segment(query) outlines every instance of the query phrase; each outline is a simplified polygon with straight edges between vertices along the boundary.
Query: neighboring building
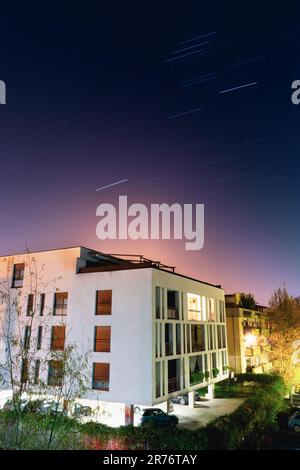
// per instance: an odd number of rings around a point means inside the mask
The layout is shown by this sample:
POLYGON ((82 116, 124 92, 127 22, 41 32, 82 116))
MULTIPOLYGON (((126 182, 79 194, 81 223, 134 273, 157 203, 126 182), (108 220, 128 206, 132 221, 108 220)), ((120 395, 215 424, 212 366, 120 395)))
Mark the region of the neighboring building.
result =
POLYGON ((241 293, 225 295, 226 307, 226 316, 229 368, 236 373, 252 372, 257 373, 268 372, 273 367, 269 360, 267 350, 267 341, 270 331, 269 323, 265 314, 266 307, 258 305, 253 309, 249 309, 242 307, 240 303, 241 293))
MULTIPOLYGON (((92 350, 88 365, 90 387, 84 398, 95 403, 100 401, 136 405, 152 406, 167 401, 176 395, 195 391, 201 387, 210 386, 228 376, 227 365, 226 330, 224 292, 222 288, 176 274, 173 269, 141 257, 132 260, 104 254, 82 247, 70 248, 0 257, 0 280, 5 281, 7 260, 10 264, 9 275, 11 296, 21 295, 23 308, 21 314, 24 339, 28 347, 37 347, 38 360, 32 373, 37 384, 41 373, 50 387, 55 386, 59 376, 60 364, 50 361, 47 371, 43 372, 39 368, 43 357, 49 349, 59 351, 74 343, 83 351, 92 350), (39 273, 43 270, 43 278, 36 292, 30 287, 28 263, 33 256, 39 273), (32 320, 35 325, 36 339, 30 335, 32 320), (43 313, 51 309, 51 315, 45 323, 43 313), (30 315, 37 304, 39 314, 30 315)), ((6 313, 2 305, 2 318, 6 313)))

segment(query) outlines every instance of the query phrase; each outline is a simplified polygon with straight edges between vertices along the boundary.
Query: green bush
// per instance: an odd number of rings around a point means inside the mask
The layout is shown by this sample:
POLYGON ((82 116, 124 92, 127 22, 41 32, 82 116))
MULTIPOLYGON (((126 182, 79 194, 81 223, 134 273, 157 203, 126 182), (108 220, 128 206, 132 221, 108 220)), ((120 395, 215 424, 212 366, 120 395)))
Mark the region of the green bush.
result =
POLYGON ((219 373, 219 369, 217 368, 213 368, 212 371, 213 378, 216 378, 217 377, 219 373))
MULTIPOLYGON (((277 419, 285 408, 284 396, 285 388, 283 381, 278 375, 241 374, 234 383, 229 380, 225 381, 229 387, 236 383, 242 388, 245 382, 257 385, 251 388, 252 393, 237 410, 230 415, 220 417, 205 427, 193 431, 177 428, 168 429, 154 428, 145 429, 141 427, 125 426, 118 428, 111 428, 102 424, 93 422, 81 424, 72 419, 62 416, 56 418, 55 434, 51 443, 51 449, 115 449, 192 450, 221 449, 257 449, 262 447, 266 436, 270 436, 277 426, 277 419)), ((14 411, 1 411, 0 412, 0 449, 48 449, 49 435, 54 418, 30 412, 16 414, 14 411)))
POLYGON ((203 382, 205 377, 203 372, 199 371, 200 372, 195 372, 191 374, 190 381, 191 384, 198 384, 203 382))
POLYGON ((285 406, 284 401, 285 387, 282 379, 278 376, 270 375, 266 376, 258 374, 243 374, 237 378, 240 381, 255 382, 265 386, 255 388, 253 394, 233 413, 217 419, 208 425, 205 429, 207 433, 209 449, 226 449, 257 448, 259 442, 264 432, 276 429, 276 422, 277 416, 285 406))

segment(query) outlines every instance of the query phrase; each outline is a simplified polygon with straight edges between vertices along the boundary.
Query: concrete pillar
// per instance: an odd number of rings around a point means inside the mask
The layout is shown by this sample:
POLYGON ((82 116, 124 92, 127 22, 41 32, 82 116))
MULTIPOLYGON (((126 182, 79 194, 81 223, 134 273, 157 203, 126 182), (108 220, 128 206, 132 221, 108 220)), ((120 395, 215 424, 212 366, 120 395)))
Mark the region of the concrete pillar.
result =
POLYGON ((195 408, 195 391, 190 391, 192 392, 188 392, 188 398, 189 402, 188 404, 190 408, 195 408))
POLYGON ((166 402, 166 412, 169 414, 171 411, 171 402, 172 401, 168 400, 166 402))
POLYGON ((206 395, 205 394, 205 398, 209 399, 213 399, 214 397, 214 384, 209 384, 208 387, 208 391, 206 395))

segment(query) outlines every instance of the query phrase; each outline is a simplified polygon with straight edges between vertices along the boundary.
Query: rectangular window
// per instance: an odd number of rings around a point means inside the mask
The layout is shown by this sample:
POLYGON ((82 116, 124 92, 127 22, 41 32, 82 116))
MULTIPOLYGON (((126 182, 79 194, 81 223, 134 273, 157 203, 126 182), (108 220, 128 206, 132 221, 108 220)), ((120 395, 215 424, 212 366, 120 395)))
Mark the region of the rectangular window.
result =
POLYGON ((40 361, 38 358, 35 362, 34 373, 34 383, 36 386, 39 382, 39 377, 40 365, 40 361))
POLYGON ((207 320, 207 304, 206 299, 203 295, 202 298, 202 320, 205 321, 207 320))
POLYGON ((188 305, 188 320, 197 321, 202 321, 202 310, 201 297, 198 295, 196 295, 188 293, 187 295, 188 305))
POLYGON ((42 345, 42 337, 43 327, 41 326, 38 327, 37 340, 37 350, 40 350, 42 345))
POLYGON ((203 325, 191 325, 192 343, 192 352, 203 351, 205 350, 205 326, 203 325))
POLYGON ((55 300, 54 311, 54 315, 66 315, 67 313, 68 297, 68 293, 66 292, 63 292, 59 293, 55 293, 55 300))
POLYGON ((27 382, 28 380, 28 360, 27 358, 22 360, 21 377, 21 383, 23 384, 27 382))
POLYGON ((111 327, 109 326, 96 326, 95 329, 95 338, 94 351, 97 352, 110 352, 111 334, 111 327))
POLYGON ((165 326, 165 354, 168 355, 172 355, 174 354, 173 347, 173 324, 171 323, 166 323, 165 326))
POLYGON ((219 302, 220 318, 220 322, 225 323, 225 313, 224 302, 220 300, 219 302))
POLYGON ((179 319, 179 293, 178 291, 174 291, 168 290, 167 293, 167 318, 170 319, 179 319))
POLYGON ((164 320, 165 314, 165 290, 166 289, 162 288, 162 303, 161 301, 162 305, 162 317, 164 320))
POLYGON ((161 395, 161 364, 160 362, 156 362, 156 379, 155 394, 156 398, 160 397, 161 395))
POLYGON ((48 385, 51 386, 61 386, 63 382, 63 361, 61 360, 51 360, 50 362, 49 360, 48 380, 48 385))
POLYGON ((63 351, 65 346, 65 326, 52 326, 51 343, 51 350, 54 351, 63 351))
POLYGON ((96 293, 96 315, 111 315, 112 311, 112 290, 98 290, 96 293))
POLYGON ((176 354, 181 354, 181 326, 180 324, 176 324, 176 354))
POLYGON ((187 351, 185 352, 189 353, 191 352, 190 343, 190 326, 192 325, 186 325, 187 343, 187 351))
POLYGON ((215 349, 215 332, 214 325, 208 325, 208 349, 213 350, 211 349, 215 349))
POLYGON ((218 349, 221 349, 223 347, 222 342, 221 327, 221 325, 217 325, 217 335, 218 345, 218 349))
POLYGON ((212 353, 211 356, 211 361, 212 361, 211 363, 212 369, 216 369, 217 367, 217 360, 216 353, 212 353))
POLYGON ((14 264, 12 288, 13 287, 17 287, 15 288, 23 287, 25 263, 14 264))
POLYGON ((93 381, 92 388, 96 390, 109 391, 110 368, 110 363, 93 363, 93 381))
POLYGON ((221 326, 222 336, 222 347, 225 348, 226 348, 226 336, 225 325, 223 325, 221 326))
POLYGON ((24 349, 29 349, 30 344, 31 330, 31 326, 27 326, 29 325, 25 326, 24 344, 24 349))
POLYGON ((189 365, 190 381, 190 385, 198 384, 204 381, 204 377, 203 373, 206 372, 203 370, 204 366, 202 354, 198 356, 191 356, 189 359, 189 365))
POLYGON ((209 315, 208 320, 211 321, 216 321, 216 315, 215 300, 211 298, 209 299, 208 300, 208 311, 209 315))
POLYGON ((34 304, 34 294, 30 294, 28 295, 27 308, 27 316, 33 316, 34 304))
POLYGON ((161 317, 161 291, 160 287, 156 287, 155 290, 155 303, 156 319, 160 319, 161 317))
POLYGON ((43 316, 44 315, 45 303, 45 295, 43 292, 40 296, 40 316, 43 316))

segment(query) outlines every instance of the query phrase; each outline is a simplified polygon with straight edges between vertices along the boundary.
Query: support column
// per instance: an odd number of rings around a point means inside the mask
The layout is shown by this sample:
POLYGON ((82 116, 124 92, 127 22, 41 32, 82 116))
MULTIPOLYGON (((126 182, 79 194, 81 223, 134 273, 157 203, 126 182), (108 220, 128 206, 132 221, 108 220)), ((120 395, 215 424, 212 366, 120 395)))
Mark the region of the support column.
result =
POLYGON ((208 387, 208 391, 206 395, 205 394, 205 398, 209 399, 213 399, 214 397, 214 384, 209 384, 208 387))
POLYGON ((188 392, 188 398, 189 402, 188 404, 190 408, 195 408, 195 391, 192 391, 188 392))
POLYGON ((172 401, 168 400, 166 402, 166 411, 168 415, 171 411, 171 402, 172 401))

